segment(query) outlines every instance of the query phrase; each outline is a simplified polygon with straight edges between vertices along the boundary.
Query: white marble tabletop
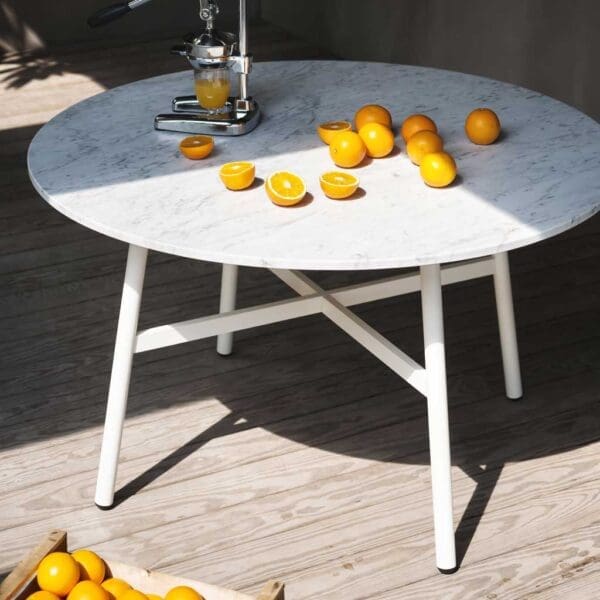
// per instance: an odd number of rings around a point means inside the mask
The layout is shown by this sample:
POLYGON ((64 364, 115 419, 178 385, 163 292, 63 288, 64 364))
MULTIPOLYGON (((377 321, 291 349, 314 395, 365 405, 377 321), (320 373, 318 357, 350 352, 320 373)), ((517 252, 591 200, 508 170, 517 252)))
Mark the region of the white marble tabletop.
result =
POLYGON ((140 81, 91 97, 60 114, 39 131, 29 148, 29 171, 36 189, 56 209, 85 226, 112 237, 147 248, 197 259, 251 266, 306 269, 375 269, 447 262, 483 256, 528 245, 575 226, 600 209, 600 124, 569 106, 535 92, 493 80, 441 70, 365 62, 301 61, 255 64, 250 89, 261 105, 264 120, 254 132, 240 138, 216 138, 216 151, 205 161, 190 161, 179 155, 178 144, 183 135, 153 130, 154 114, 169 111, 172 96, 193 93, 190 71, 140 81), (363 192, 349 202, 328 200, 319 187, 319 174, 334 168, 327 150, 315 133, 315 124, 332 119, 352 119, 356 109, 367 103, 381 103, 391 110, 397 127, 410 113, 423 112, 435 119, 449 151, 457 161, 461 179, 447 189, 431 189, 424 184, 398 136, 399 153, 353 170, 360 178, 363 192), (264 179, 275 170, 293 170, 305 178, 311 197, 295 208, 281 208, 269 202, 263 185, 240 193, 225 190, 217 175, 220 165, 233 160, 255 160, 257 176, 264 179), (467 112, 478 106, 492 107, 502 119, 504 135, 500 142, 487 147, 470 144, 462 129, 467 112))

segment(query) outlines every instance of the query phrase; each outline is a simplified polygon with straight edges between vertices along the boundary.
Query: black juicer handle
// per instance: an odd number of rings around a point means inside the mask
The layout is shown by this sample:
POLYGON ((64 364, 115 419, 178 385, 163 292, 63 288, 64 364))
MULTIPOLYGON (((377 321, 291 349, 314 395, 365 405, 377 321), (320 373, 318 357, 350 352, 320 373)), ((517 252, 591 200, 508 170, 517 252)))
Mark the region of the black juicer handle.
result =
POLYGON ((87 22, 90 27, 97 27, 108 23, 119 18, 132 10, 128 3, 120 3, 118 4, 114 4, 108 7, 101 9, 89 18, 87 22))

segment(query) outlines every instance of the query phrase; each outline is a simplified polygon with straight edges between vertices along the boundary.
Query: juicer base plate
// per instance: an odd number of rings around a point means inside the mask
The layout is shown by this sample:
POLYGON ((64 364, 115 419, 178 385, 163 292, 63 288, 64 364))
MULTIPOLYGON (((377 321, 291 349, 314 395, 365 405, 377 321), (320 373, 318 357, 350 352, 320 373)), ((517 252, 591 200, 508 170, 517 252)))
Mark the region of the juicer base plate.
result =
POLYGON ((212 113, 201 108, 194 96, 174 98, 173 103, 174 113, 156 115, 154 125, 154 129, 186 133, 231 136, 245 135, 255 129, 260 120, 260 111, 258 105, 255 101, 241 101, 231 98, 226 105, 226 110, 216 113, 212 113))

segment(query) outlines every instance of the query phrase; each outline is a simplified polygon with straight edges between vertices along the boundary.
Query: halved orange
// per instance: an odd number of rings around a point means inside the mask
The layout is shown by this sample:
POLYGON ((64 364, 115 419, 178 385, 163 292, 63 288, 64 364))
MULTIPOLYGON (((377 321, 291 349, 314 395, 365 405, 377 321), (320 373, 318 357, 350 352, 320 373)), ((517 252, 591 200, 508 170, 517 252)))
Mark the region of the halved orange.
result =
POLYGON ((280 206, 292 206, 302 201, 306 194, 306 185, 302 178, 293 173, 285 171, 280 171, 272 174, 267 178, 266 185, 266 190, 268 195, 272 202, 280 206))
POLYGON ((206 158, 212 151, 214 147, 214 141, 211 136, 201 135, 197 135, 184 138, 180 143, 179 147, 182 154, 188 159, 197 160, 206 158))
POLYGON ((350 131, 352 127, 351 123, 347 121, 332 121, 328 122, 322 123, 317 126, 317 132, 322 141, 327 145, 331 144, 333 139, 336 134, 342 131, 350 131))
POLYGON ((227 188, 231 190, 237 191, 245 189, 251 186, 255 179, 255 163, 240 161, 236 162, 227 163, 221 167, 219 174, 222 181, 227 188))
POLYGON ((345 199, 351 196, 357 189, 359 185, 359 179, 355 176, 348 173, 336 171, 323 173, 320 178, 320 184, 323 191, 330 199, 345 199))

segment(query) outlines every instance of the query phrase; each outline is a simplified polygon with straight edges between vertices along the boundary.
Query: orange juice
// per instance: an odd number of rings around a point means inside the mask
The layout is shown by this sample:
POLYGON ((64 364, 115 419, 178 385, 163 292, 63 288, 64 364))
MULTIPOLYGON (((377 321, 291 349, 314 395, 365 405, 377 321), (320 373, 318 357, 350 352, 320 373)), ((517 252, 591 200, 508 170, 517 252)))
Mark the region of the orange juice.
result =
POLYGON ((195 90, 198 101, 201 106, 208 110, 216 110, 224 107, 228 99, 230 92, 230 81, 229 77, 206 79, 195 79, 195 90))

